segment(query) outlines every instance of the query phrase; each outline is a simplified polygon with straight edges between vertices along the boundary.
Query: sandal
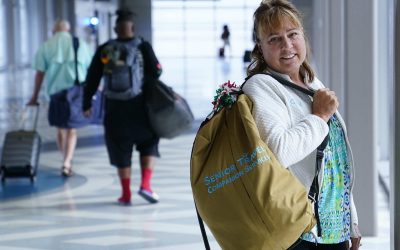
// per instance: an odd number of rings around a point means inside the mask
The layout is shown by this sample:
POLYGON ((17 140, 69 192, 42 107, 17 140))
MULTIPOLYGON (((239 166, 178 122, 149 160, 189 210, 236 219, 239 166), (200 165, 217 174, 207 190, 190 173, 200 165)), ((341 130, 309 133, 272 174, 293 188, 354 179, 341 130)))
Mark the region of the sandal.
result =
POLYGON ((63 177, 71 177, 73 175, 72 168, 73 167, 68 167, 70 168, 63 166, 62 165, 61 173, 63 177))

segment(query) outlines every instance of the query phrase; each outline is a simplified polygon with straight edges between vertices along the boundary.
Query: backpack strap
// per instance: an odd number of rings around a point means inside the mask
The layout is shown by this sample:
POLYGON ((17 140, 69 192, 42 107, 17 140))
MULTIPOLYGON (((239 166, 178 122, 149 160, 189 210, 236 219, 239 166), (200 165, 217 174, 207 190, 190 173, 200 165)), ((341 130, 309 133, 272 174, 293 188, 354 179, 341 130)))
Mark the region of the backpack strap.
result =
MULTIPOLYGON (((306 89, 299 86, 289 81, 282 77, 275 74, 267 73, 257 73, 257 74, 261 74, 268 75, 272 77, 283 85, 284 85, 297 90, 303 93, 312 97, 314 95, 315 91, 311 89, 306 89)), ((245 82, 242 84, 241 89, 245 83, 252 77, 256 74, 254 74, 245 78, 245 82)))
POLYGON ((72 37, 73 41, 74 56, 75 66, 75 75, 76 73, 75 80, 75 85, 79 85, 80 83, 79 84, 78 70, 78 66, 77 53, 79 46, 79 39, 76 37, 74 36, 72 37))
MULTIPOLYGON (((323 141, 317 148, 316 162, 315 173, 312 184, 309 191, 308 198, 313 202, 316 221, 317 221, 317 235, 320 237, 322 233, 321 230, 321 226, 319 216, 318 204, 319 198, 319 188, 318 177, 321 167, 322 161, 324 156, 324 152, 323 152, 329 141, 329 132, 323 141)), ((306 89, 299 86, 287 80, 282 77, 275 74, 267 73, 259 73, 262 74, 268 75, 272 77, 283 85, 297 90, 309 96, 314 97, 315 91, 311 89, 306 89)), ((247 77, 241 87, 242 88, 247 81, 250 78, 256 74, 247 77)), ((330 124, 330 120, 326 123, 330 124)))
POLYGON ((205 228, 204 223, 198 211, 196 203, 195 202, 195 206, 197 215, 200 228, 203 240, 205 247, 206 250, 211 250, 207 236, 207 234, 205 228))

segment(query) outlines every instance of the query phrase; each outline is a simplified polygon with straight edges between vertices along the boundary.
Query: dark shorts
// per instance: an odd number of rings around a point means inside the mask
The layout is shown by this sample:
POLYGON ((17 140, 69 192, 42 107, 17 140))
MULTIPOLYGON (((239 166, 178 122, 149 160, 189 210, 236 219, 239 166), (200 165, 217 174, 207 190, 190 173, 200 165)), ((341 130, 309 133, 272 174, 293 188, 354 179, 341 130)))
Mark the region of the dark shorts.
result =
POLYGON ((152 156, 159 157, 160 155, 158 150, 159 138, 151 131, 147 116, 143 102, 143 98, 140 96, 132 100, 126 101, 106 100, 104 125, 105 129, 105 139, 110 161, 111 164, 119 168, 131 166, 131 160, 134 146, 141 156, 152 156))
POLYGON ((132 165, 131 158, 132 160, 133 147, 136 146, 136 150, 140 153, 140 156, 152 156, 159 157, 159 153, 158 148, 159 138, 152 138, 146 141, 141 142, 137 143, 133 138, 125 137, 115 137, 111 136, 107 133, 105 133, 105 138, 108 154, 111 165, 112 165, 118 168, 127 167, 132 165))
POLYGON ((68 125, 69 113, 69 104, 67 98, 66 91, 61 91, 55 94, 54 94, 50 97, 50 101, 48 113, 47 117, 49 121, 50 126, 56 127, 59 128, 70 128, 72 127, 68 125))
POLYGON ((347 250, 346 242, 344 242, 336 244, 317 244, 303 240, 299 240, 290 248, 288 249, 293 250, 347 250))

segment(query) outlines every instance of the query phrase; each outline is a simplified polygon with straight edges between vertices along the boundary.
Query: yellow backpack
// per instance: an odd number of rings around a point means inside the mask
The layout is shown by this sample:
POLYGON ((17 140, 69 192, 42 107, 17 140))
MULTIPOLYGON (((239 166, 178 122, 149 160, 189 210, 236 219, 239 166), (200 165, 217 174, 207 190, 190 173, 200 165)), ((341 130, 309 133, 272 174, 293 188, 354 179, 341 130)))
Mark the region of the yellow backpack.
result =
MULTIPOLYGON (((229 107, 222 108, 211 118, 204 121, 195 138, 192 150, 191 161, 191 183, 195 204, 198 212, 200 225, 204 221, 222 249, 233 250, 273 250, 288 249, 303 233, 311 230, 316 223, 313 212, 313 206, 308 197, 308 191, 293 174, 279 163, 264 141, 260 137, 256 124, 251 113, 253 104, 245 94, 239 94, 229 107)), ((203 237, 207 250, 209 248, 204 229, 202 229, 203 237)))

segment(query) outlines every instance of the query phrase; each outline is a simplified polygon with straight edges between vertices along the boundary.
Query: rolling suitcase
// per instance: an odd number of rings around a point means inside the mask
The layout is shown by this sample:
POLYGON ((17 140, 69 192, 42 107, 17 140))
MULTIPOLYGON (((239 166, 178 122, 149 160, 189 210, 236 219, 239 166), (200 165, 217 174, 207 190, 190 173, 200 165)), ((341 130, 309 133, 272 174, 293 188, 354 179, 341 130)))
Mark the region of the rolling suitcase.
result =
POLYGON ((219 50, 219 57, 221 57, 221 58, 225 56, 225 52, 224 54, 225 51, 223 47, 222 46, 219 50))
POLYGON ((251 62, 251 51, 249 50, 245 50, 243 57, 243 61, 244 63, 251 62))
MULTIPOLYGON (((34 109, 36 109, 34 121, 33 130, 28 130, 24 129, 25 120, 23 118, 21 124, 22 125, 20 130, 12 131, 6 133, 3 145, 0 164, 2 182, 4 183, 6 178, 25 177, 29 177, 32 183, 35 181, 39 159, 41 144, 41 138, 39 134, 36 130, 38 121, 39 111, 39 105, 34 109)), ((26 115, 27 108, 23 111, 26 115)))

